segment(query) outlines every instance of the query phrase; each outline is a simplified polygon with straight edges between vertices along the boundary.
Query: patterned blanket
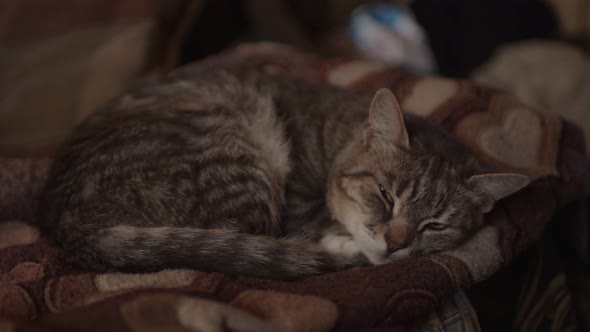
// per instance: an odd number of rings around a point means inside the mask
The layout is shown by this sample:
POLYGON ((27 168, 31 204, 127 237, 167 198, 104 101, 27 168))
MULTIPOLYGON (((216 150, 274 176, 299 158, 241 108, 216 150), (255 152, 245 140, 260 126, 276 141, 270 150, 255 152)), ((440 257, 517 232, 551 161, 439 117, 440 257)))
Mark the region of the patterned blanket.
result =
POLYGON ((585 197, 590 193, 590 163, 586 157, 583 136, 575 126, 555 116, 540 113, 523 105, 509 95, 468 82, 437 77, 418 77, 404 71, 365 61, 350 59, 325 59, 276 44, 254 44, 242 46, 173 72, 163 79, 189 79, 192 72, 202 66, 253 66, 277 74, 310 81, 322 81, 348 89, 370 93, 381 87, 389 87, 394 91, 405 111, 431 118, 464 143, 485 166, 499 172, 517 172, 529 175, 534 180, 527 188, 500 202, 486 217, 487 225, 463 246, 444 253, 409 259, 385 265, 352 269, 292 282, 282 282, 187 270, 167 270, 151 274, 88 273, 68 264, 62 252, 31 224, 36 195, 51 162, 47 159, 0 159, 0 306, 0 331, 22 328, 31 331, 161 331, 406 331, 409 322, 430 312, 445 299, 462 289, 488 278, 539 239, 545 226, 555 212, 569 202, 585 197))

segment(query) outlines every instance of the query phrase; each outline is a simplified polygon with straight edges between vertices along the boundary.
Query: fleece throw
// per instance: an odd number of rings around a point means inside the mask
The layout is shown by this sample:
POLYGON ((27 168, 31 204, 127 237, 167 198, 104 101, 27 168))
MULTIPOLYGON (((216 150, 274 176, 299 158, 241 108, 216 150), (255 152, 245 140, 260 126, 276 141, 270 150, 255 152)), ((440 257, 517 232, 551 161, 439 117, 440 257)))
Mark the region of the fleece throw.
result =
POLYGON ((430 312, 444 299, 460 290, 490 277, 538 239, 553 214, 567 203, 586 197, 590 192, 590 164, 585 154, 584 140, 578 128, 556 116, 538 112, 520 103, 510 95, 469 82, 438 77, 419 77, 401 70, 357 59, 326 59, 274 44, 249 44, 176 70, 161 80, 190 80, 192 72, 203 66, 246 66, 257 67, 277 75, 288 75, 295 79, 327 82, 347 89, 371 93, 382 87, 389 87, 397 95, 404 111, 428 117, 443 127, 469 148, 486 167, 499 172, 517 172, 529 175, 534 180, 527 188, 500 202, 486 217, 486 226, 463 246, 443 253, 409 259, 385 265, 352 269, 292 282, 273 281, 188 270, 167 270, 150 274, 90 273, 69 265, 60 249, 35 228, 32 219, 36 196, 51 163, 51 159, 0 159, 0 242, 0 323, 0 328, 34 330, 67 331, 297 331, 389 330, 404 330, 405 323, 430 312))

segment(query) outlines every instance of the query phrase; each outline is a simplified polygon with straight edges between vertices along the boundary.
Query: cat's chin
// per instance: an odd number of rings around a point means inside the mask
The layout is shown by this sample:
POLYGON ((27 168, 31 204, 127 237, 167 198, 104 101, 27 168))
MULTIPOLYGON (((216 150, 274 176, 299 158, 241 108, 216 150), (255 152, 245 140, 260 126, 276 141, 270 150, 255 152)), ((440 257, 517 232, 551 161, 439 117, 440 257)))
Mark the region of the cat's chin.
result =
POLYGON ((386 251, 379 251, 379 252, 367 250, 362 251, 366 258, 374 265, 380 265, 389 263, 401 260, 410 257, 411 253, 409 249, 405 248, 396 252, 392 254, 388 255, 386 251))
POLYGON ((365 255, 370 262, 374 265, 380 265, 389 263, 393 261, 385 253, 381 254, 369 253, 365 253, 365 255))
POLYGON ((373 254, 374 255, 365 254, 367 258, 371 261, 372 264, 376 265, 380 265, 398 261, 408 258, 411 256, 408 252, 397 252, 388 256, 386 253, 381 254, 383 255, 373 254))

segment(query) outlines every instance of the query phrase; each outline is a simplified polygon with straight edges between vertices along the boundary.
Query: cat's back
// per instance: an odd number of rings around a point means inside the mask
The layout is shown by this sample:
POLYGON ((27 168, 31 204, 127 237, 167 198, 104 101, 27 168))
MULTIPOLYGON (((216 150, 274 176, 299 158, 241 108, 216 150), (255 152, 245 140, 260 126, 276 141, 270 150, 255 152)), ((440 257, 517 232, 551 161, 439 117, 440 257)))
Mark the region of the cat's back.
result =
POLYGON ((226 220, 246 214, 254 219, 265 213, 277 214, 268 204, 276 201, 271 186, 286 174, 288 151, 280 150, 284 141, 279 121, 275 118, 270 98, 250 87, 243 85, 236 77, 224 72, 205 73, 193 80, 173 80, 144 85, 114 100, 103 109, 91 115, 76 128, 57 154, 41 199, 40 213, 47 228, 54 228, 73 214, 78 214, 77 220, 85 222, 81 215, 85 214, 104 223, 124 217, 129 222, 141 218, 142 226, 174 225, 181 226, 192 220, 192 226, 208 228, 222 215, 226 220), (246 191, 253 193, 245 206, 225 204, 246 191), (208 206, 225 206, 225 209, 211 210, 208 206), (273 155, 273 160, 265 160, 262 155, 273 155), (275 144, 270 143, 263 137, 272 137, 275 144))

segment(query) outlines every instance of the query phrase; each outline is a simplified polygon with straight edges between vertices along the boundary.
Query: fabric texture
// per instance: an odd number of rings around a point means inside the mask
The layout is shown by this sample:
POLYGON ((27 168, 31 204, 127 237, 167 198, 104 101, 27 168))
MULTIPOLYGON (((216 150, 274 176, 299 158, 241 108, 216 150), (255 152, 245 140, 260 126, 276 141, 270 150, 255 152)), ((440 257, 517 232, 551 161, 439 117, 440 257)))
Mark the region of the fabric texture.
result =
MULTIPOLYGON (((588 326, 584 319, 588 314, 588 309, 579 302, 580 288, 572 279, 578 274, 572 273, 571 265, 574 255, 566 249, 573 243, 575 230, 570 216, 565 216, 561 212, 555 217, 546 229, 543 239, 514 260, 507 268, 500 271, 490 279, 476 285, 466 291, 467 296, 478 315, 479 322, 483 331, 516 331, 520 332, 537 331, 585 331, 584 326, 588 326)), ((564 209, 573 212, 579 210, 572 207, 564 209)))
MULTIPOLYGON (((544 228, 556 211, 570 202, 587 197, 590 192, 590 163, 586 157, 583 136, 578 128, 556 116, 531 109, 507 94, 468 82, 437 77, 420 77, 378 64, 354 59, 325 59, 276 44, 245 45, 179 69, 165 79, 182 79, 201 66, 255 66, 277 75, 288 75, 296 79, 328 83, 352 90, 370 93, 387 86, 396 94, 404 111, 428 117, 454 135, 487 167, 498 172, 517 172, 529 175, 534 180, 527 188, 500 202, 486 217, 486 226, 463 246, 443 253, 409 259, 385 265, 353 269, 291 282, 282 282, 187 270, 168 270, 147 274, 98 274, 81 271, 67 264, 63 253, 34 227, 26 224, 35 208, 35 194, 42 182, 51 160, 0 159, 0 220, 4 220, 0 240, 0 313, 6 319, 0 324, 60 331, 86 330, 91 331, 148 331, 166 327, 176 331, 209 330, 265 331, 272 330, 315 331, 372 330, 403 331, 412 327, 411 322, 430 313, 443 301, 462 289, 485 280, 504 267, 541 237, 544 228)), ((466 322, 474 318, 463 309, 466 322)))
MULTIPOLYGON (((473 79, 481 84, 503 89, 513 94, 526 104, 552 114, 556 114, 578 125, 585 132, 586 152, 590 155, 590 57, 580 50, 567 43, 545 40, 529 40, 504 46, 484 65, 475 71, 473 79)), ((575 211, 561 211, 555 218, 552 235, 562 234, 554 246, 545 239, 544 246, 538 252, 530 255, 533 261, 541 261, 543 269, 548 270, 547 266, 554 266, 552 273, 544 273, 541 279, 538 272, 535 277, 521 278, 515 273, 515 279, 522 279, 523 284, 528 285, 532 279, 538 289, 529 288, 529 302, 522 305, 530 309, 530 313, 518 313, 516 325, 521 331, 534 330, 549 326, 552 331, 563 330, 567 321, 565 313, 572 308, 562 302, 568 297, 563 295, 566 282, 572 290, 572 298, 578 313, 578 322, 582 330, 590 328, 590 292, 588 287, 590 279, 590 220, 587 212, 590 206, 586 200, 578 201, 575 211), (538 303, 531 304, 530 299, 540 299, 546 304, 538 303), (546 254, 551 250, 556 251, 553 255, 546 254)))
POLYGON ((485 64, 474 72, 473 79, 477 82, 509 91, 526 104, 541 110, 559 115, 581 127, 586 134, 586 141, 587 153, 590 154, 590 57, 581 50, 562 42, 543 40, 531 40, 504 46, 485 64))

